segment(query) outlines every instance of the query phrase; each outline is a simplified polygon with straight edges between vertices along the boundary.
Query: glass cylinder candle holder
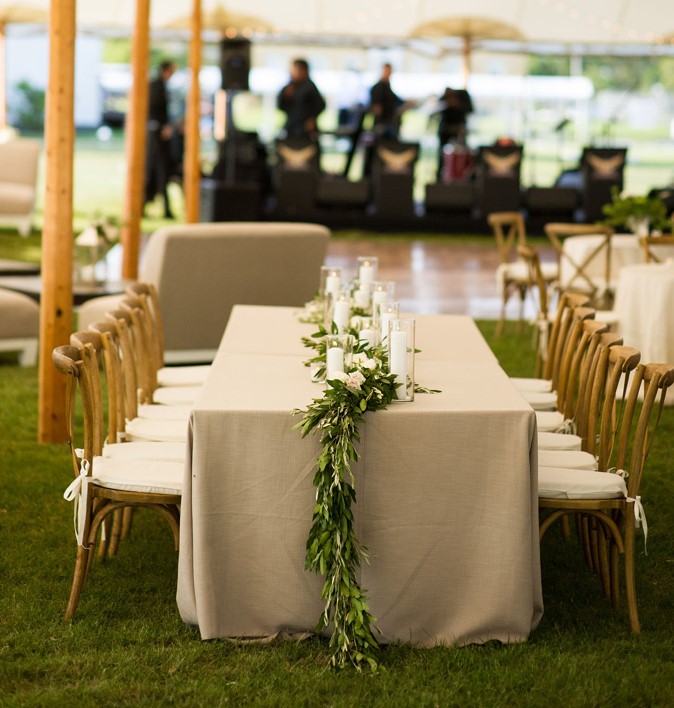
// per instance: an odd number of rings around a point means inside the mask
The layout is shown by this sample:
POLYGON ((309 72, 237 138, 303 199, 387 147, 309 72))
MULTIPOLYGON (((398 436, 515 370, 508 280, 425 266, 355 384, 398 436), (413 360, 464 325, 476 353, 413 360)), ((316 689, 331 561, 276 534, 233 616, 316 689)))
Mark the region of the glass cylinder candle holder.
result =
POLYGON ((354 336, 347 334, 340 334, 338 335, 328 335, 325 337, 326 351, 326 381, 332 381, 337 373, 349 371, 352 366, 353 360, 354 336))
POLYGON ((379 339, 377 330, 373 318, 369 317, 361 317, 360 320, 358 329, 359 333, 359 341, 365 344, 369 348, 376 346, 379 339))
POLYGON ((379 310, 379 318, 378 325, 380 341, 384 343, 388 336, 389 321, 399 318, 399 302, 386 302, 381 304, 379 310))
POLYGON ((349 291, 342 290, 335 294, 331 294, 328 300, 328 304, 326 322, 326 329, 332 331, 332 324, 335 324, 339 333, 344 333, 349 329, 351 312, 351 300, 349 291))
POLYGON ((372 295, 371 288, 371 284, 359 282, 352 292, 353 306, 366 312, 371 312, 371 299, 372 295))
POLYGON ((376 323, 379 321, 379 310, 382 303, 394 300, 395 282, 393 281, 376 281, 372 287, 372 314, 376 323))
POLYGON ((371 256, 362 256, 358 258, 358 272, 357 276, 360 284, 372 285, 377 279, 378 271, 378 258, 371 256))
POLYGON ((337 294, 342 288, 342 279, 343 273, 341 267, 321 266, 321 276, 319 293, 324 299, 331 294, 337 294))
POLYGON ((415 356, 415 319, 402 319, 396 318, 388 321, 387 343, 389 372, 396 375, 397 380, 401 385, 396 389, 397 401, 413 401, 415 384, 414 374, 415 356))

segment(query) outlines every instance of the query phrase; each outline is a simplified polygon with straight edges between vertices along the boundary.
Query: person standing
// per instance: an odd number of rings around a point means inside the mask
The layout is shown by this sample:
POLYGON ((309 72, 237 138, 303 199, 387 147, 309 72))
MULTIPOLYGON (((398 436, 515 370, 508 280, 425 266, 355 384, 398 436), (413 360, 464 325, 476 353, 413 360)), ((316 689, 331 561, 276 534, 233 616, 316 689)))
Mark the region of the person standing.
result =
POLYGON ((473 103, 467 90, 461 89, 457 90, 447 87, 440 101, 441 109, 438 113, 439 117, 438 132, 439 143, 438 164, 438 180, 443 172, 444 150, 446 145, 453 144, 460 153, 466 147, 467 123, 468 115, 473 112, 473 103))
POLYGON ((370 110, 374 117, 374 128, 375 138, 397 139, 399 131, 401 114, 406 102, 396 95, 391 86, 390 80, 392 72, 392 66, 389 62, 383 65, 380 80, 370 89, 370 110))
POLYGON ((171 61, 164 61, 159 65, 156 77, 150 82, 147 133, 147 152, 145 190, 145 204, 153 201, 157 194, 161 195, 164 202, 164 217, 170 219, 174 218, 170 206, 167 189, 171 167, 171 160, 170 141, 173 134, 173 129, 169 120, 167 82, 175 72, 177 66, 171 61))
POLYGON ((290 82, 280 91, 277 101, 278 108, 286 114, 285 134, 289 138, 305 138, 316 142, 318 136, 317 119, 327 104, 309 75, 309 64, 305 59, 299 58, 293 61, 290 68, 290 82))

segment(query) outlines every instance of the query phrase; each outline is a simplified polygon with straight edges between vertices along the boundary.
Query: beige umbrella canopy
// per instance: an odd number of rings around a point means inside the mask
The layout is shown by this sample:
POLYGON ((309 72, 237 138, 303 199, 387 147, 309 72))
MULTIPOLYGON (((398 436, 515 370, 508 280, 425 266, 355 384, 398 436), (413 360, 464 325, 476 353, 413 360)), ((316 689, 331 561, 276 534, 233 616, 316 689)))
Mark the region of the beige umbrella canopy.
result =
POLYGON ((45 9, 16 3, 5 5, 0 5, 0 130, 6 127, 6 53, 5 42, 7 25, 20 23, 25 24, 46 24, 48 20, 48 13, 45 9))
MULTIPOLYGON (((213 9, 202 12, 202 27, 206 30, 214 30, 227 37, 234 37, 240 35, 249 36, 255 33, 264 33, 272 30, 271 24, 258 17, 229 10, 222 4, 218 4, 213 9)), ((165 25, 165 29, 191 29, 191 16, 177 17, 165 25)))
POLYGON ((463 40, 464 76, 464 84, 466 84, 471 70, 471 53, 475 41, 484 39, 521 40, 525 38, 521 31, 515 26, 499 20, 480 16, 458 16, 454 17, 446 17, 426 22, 418 26, 410 33, 412 37, 427 38, 459 37, 463 40))

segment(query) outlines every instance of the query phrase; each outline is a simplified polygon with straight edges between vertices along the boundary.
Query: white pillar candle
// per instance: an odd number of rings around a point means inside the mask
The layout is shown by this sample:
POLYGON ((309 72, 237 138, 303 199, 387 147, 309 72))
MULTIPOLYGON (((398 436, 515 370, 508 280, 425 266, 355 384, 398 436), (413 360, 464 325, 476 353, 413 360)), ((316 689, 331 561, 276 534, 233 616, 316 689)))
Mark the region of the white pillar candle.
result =
POLYGON ((398 397, 406 395, 405 389, 407 378, 407 335, 405 331, 394 331, 390 332, 389 353, 389 370, 391 374, 395 374, 399 382, 402 382, 402 389, 399 389, 398 397))
POLYGON ((348 301, 344 300, 335 300, 333 308, 333 321, 340 332, 346 331, 348 329, 350 318, 350 306, 348 301))
POLYGON ((360 341, 366 342, 370 348, 376 345, 376 330, 371 327, 360 329, 359 336, 360 341))
POLYGON ((388 301, 389 297, 386 290, 376 290, 373 294, 373 304, 380 304, 384 302, 388 301))
POLYGON ((341 288, 341 280, 339 276, 335 274, 330 274, 326 279, 326 283, 325 290, 326 294, 335 294, 339 292, 341 288))
POLYGON ((344 371, 344 350, 339 347, 331 347, 327 349, 326 360, 326 380, 333 380, 336 373, 344 371))
POLYGON ((366 309, 369 307, 370 301, 369 289, 365 286, 361 285, 358 290, 354 291, 354 301, 356 306, 362 309, 366 309))
POLYGON ((397 319, 398 315, 395 313, 381 312, 380 317, 380 334, 382 343, 388 336, 388 329, 390 320, 397 319))
POLYGON ((365 261, 360 265, 359 272, 359 280, 361 284, 369 284, 375 281, 375 273, 373 265, 370 261, 365 261))

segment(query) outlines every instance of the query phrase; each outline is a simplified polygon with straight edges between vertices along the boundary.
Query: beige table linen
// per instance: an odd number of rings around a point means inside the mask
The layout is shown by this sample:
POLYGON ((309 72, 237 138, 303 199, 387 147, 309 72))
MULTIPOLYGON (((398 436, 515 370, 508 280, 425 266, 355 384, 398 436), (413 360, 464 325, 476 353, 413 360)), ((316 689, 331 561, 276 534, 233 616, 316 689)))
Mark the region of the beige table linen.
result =
MULTIPOLYGON (((644 263, 644 255, 637 236, 629 234, 618 234, 611 237, 611 276, 609 286, 615 287, 618 279, 620 270, 626 266, 644 263)), ((575 263, 582 264, 602 242, 604 237, 595 235, 569 237, 564 240, 563 247, 564 253, 569 255, 575 263)), ((560 282, 562 289, 570 287, 583 290, 587 282, 580 276, 576 275, 576 268, 565 258, 560 259, 560 282)), ((585 266, 584 271, 599 287, 603 287, 606 270, 606 252, 604 248, 585 266)), ((674 257, 674 246, 658 246, 652 249, 660 258, 674 257)))
MULTIPOLYGON (((614 309, 619 319, 621 333, 626 344, 638 348, 641 352, 643 362, 674 363, 674 263, 653 263, 629 266, 622 269, 619 276, 614 309)), ((674 392, 671 388, 667 395, 667 405, 674 405, 674 392)))
MULTIPOLYGON (((491 357, 490 361, 451 362, 427 359, 417 361, 418 380, 442 389, 439 395, 417 395, 413 403, 395 403, 385 411, 367 415, 362 431, 361 460, 354 468, 358 501, 354 511, 357 534, 370 549, 371 563, 359 572, 384 642, 405 641, 428 647, 437 643, 460 644, 493 640, 512 642, 525 640, 542 617, 538 534, 535 414, 491 357)), ((183 621, 198 626, 202 637, 267 637, 282 632, 312 631, 321 610, 321 578, 304 570, 304 553, 315 495, 312 482, 319 438, 301 439, 288 412, 323 394, 297 356, 229 351, 250 345, 253 336, 234 315, 191 419, 182 509, 178 591, 178 604, 183 621)), ((456 321, 448 318, 439 338, 447 337, 456 321)), ((418 341, 419 347, 428 349, 430 342, 418 341)), ((270 337, 262 341, 269 350, 270 337)))
MULTIPOLYGON (((291 307, 277 307, 237 305, 233 310, 220 348, 231 353, 299 356, 306 360, 311 353, 301 344, 301 338, 315 332, 317 327, 300 321, 301 311, 291 307)), ((402 315, 406 317, 415 317, 416 344, 422 351, 417 355, 418 359, 453 361, 495 362, 495 357, 471 317, 456 315, 402 315)))

